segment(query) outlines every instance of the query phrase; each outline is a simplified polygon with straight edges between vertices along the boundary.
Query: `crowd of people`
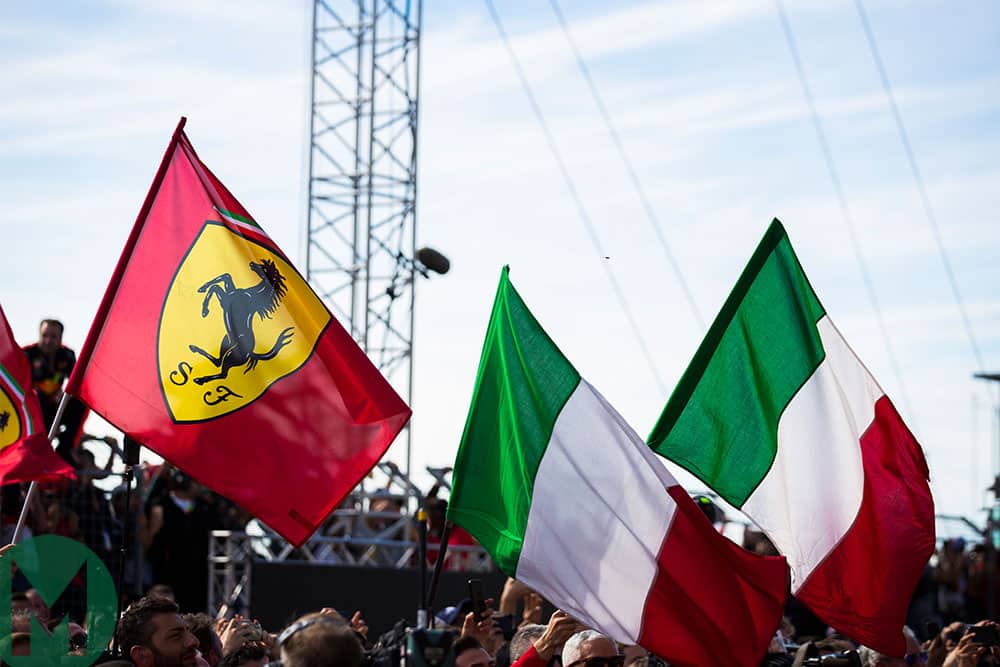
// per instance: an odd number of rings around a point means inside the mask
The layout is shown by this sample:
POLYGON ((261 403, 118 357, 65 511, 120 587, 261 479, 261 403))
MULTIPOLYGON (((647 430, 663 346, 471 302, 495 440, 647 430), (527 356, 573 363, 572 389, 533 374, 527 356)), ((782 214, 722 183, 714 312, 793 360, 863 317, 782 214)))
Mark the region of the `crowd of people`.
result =
MULTIPOLYGON (((68 655, 105 655, 105 664, 165 667, 174 665, 253 666, 279 663, 296 667, 391 667, 405 654, 399 630, 371 638, 361 610, 348 617, 337 611, 334 591, 331 606, 292 620, 283 628, 267 628, 239 615, 216 619, 207 601, 209 535, 214 529, 247 530, 256 520, 234 504, 202 487, 169 464, 140 467, 142 493, 93 483, 112 474, 113 459, 120 451, 115 439, 87 437, 75 411, 68 427, 59 434, 57 451, 76 468, 76 480, 44 483, 32 502, 23 538, 49 533, 77 540, 94 552, 112 573, 124 572, 119 591, 122 612, 115 631, 114 648, 88 645, 85 584, 80 582, 51 610, 27 581, 14 579, 11 636, 0 639, 12 655, 29 655, 32 619, 45 629, 69 621, 68 655), (98 467, 89 440, 102 441, 111 453, 105 465, 98 467), (121 551, 127 529, 132 534, 128 549, 121 551)), ((987 550, 983 545, 944 539, 915 590, 906 631, 908 655, 901 659, 885 656, 842 637, 790 597, 786 615, 762 664, 771 666, 834 664, 874 666, 925 664, 953 667, 1000 663, 1000 626, 984 618, 990 606, 987 550)), ((456 667, 638 667, 667 664, 636 646, 623 646, 558 610, 546 615, 547 604, 538 594, 510 578, 498 596, 498 608, 473 609, 468 599, 440 611, 434 624, 445 631, 449 650, 426 656, 409 655, 407 664, 439 666, 443 656, 453 656, 456 667)), ((48 424, 76 357, 61 344, 62 324, 48 319, 40 327, 39 342, 26 348, 48 424)), ((404 541, 416 539, 417 530, 401 499, 386 491, 366 500, 349 498, 346 505, 364 515, 346 529, 356 535, 378 536, 402 521, 404 541)), ((11 484, 0 491, 0 540, 9 544, 25 498, 26 485, 11 484)), ((424 499, 430 563, 435 562, 447 505, 436 486, 424 499)), ((368 562, 395 567, 417 565, 412 556, 383 549, 381 559, 368 562)), ((764 535, 747 530, 743 547, 759 553, 775 553, 764 535)), ((456 526, 448 543, 465 547, 475 545, 475 539, 456 526)), ((473 563, 462 552, 447 555, 447 568, 460 570, 473 563)), ((718 524, 725 519, 709 499, 697 499, 710 520, 718 524)), ((331 522, 321 530, 343 535, 344 524, 331 522)))
MULTIPOLYGON (((538 594, 514 579, 507 579, 495 610, 490 599, 477 610, 468 599, 441 611, 435 619, 434 637, 428 642, 426 630, 410 631, 425 640, 407 642, 397 629, 373 638, 359 610, 348 619, 330 606, 302 616, 273 631, 241 616, 214 619, 204 613, 183 613, 165 587, 131 603, 120 616, 114 634, 114 650, 89 645, 85 620, 70 618, 67 656, 99 656, 97 664, 145 667, 262 667, 269 664, 290 667, 559 667, 670 667, 666 662, 635 645, 624 645, 558 610, 543 618, 544 602, 538 594)), ((889 667, 899 665, 959 667, 1000 664, 1000 624, 986 620, 970 625, 955 621, 921 642, 914 630, 903 628, 908 653, 899 659, 856 644, 831 630, 821 639, 801 636, 791 621, 785 617, 761 664, 765 667, 797 667, 801 665, 856 665, 860 667, 889 667)), ((36 595, 15 593, 12 600, 12 635, 0 641, 1 652, 16 656, 30 656, 32 618, 44 627, 54 627, 62 620, 36 595)))

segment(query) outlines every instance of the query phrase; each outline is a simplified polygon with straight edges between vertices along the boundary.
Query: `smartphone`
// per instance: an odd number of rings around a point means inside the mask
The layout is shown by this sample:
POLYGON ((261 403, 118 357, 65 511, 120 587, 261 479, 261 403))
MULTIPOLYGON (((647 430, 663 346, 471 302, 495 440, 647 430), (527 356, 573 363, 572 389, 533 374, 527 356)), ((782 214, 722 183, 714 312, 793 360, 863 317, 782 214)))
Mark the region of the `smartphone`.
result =
POLYGON ((997 646, 1000 645, 1000 637, 995 626, 970 626, 966 633, 973 635, 975 642, 985 647, 997 646))
POLYGON ((485 608, 485 597, 482 579, 468 579, 469 597, 475 617, 477 621, 482 619, 485 608))

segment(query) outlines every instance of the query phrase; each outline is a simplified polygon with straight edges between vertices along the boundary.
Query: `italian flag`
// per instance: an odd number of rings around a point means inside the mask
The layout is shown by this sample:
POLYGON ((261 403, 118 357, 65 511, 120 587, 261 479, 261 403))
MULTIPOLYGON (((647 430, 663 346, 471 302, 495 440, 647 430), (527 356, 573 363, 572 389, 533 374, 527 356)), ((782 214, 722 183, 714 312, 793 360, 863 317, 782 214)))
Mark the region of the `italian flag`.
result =
POLYGON ((905 651, 902 629, 912 592, 934 548, 934 510, 923 452, 888 398, 830 320, 804 274, 780 222, 774 220, 671 397, 647 442, 658 453, 689 470, 757 524, 789 561, 793 593, 827 623, 848 636, 882 652, 899 656, 905 651))
POLYGON ((787 567, 782 559, 753 556, 719 534, 646 444, 596 390, 584 380, 543 331, 509 281, 506 267, 502 274, 486 337, 471 406, 455 466, 448 518, 464 527, 489 551, 503 571, 530 586, 555 605, 620 642, 638 644, 677 665, 750 665, 759 662, 780 620, 786 593, 787 567))

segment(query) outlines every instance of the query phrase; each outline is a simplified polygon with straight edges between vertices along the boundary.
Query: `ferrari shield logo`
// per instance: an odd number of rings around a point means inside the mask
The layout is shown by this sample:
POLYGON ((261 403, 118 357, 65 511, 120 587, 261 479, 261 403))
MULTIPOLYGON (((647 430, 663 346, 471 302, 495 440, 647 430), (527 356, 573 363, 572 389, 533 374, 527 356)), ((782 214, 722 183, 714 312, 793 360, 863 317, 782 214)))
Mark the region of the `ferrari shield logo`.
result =
POLYGON ((0 378, 0 450, 18 441, 22 436, 22 427, 20 413, 20 402, 15 400, 6 384, 0 378))
POLYGON ((160 385, 169 411, 175 422, 198 422, 226 415, 255 401, 275 382, 299 369, 308 359, 331 316, 300 275, 278 253, 215 222, 207 222, 182 262, 168 290, 160 320, 157 345, 160 385))

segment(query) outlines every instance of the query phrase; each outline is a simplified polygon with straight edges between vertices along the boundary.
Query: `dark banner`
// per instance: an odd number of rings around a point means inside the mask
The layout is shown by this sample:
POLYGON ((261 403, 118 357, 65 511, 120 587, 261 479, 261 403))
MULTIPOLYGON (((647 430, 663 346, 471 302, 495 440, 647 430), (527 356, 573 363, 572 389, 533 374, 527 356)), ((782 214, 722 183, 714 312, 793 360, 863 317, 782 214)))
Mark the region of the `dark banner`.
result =
MULTIPOLYGON (((419 571, 415 569, 356 567, 299 562, 274 562, 254 561, 252 568, 252 614, 269 631, 276 632, 300 615, 327 607, 336 609, 349 618, 355 610, 360 610, 369 626, 371 639, 392 628, 399 619, 406 619, 409 624, 415 623, 420 594, 419 571)), ((483 579, 486 596, 491 597, 498 603, 506 576, 499 572, 480 573, 470 572, 442 572, 435 604, 437 610, 456 604, 468 597, 468 578, 483 579)))

